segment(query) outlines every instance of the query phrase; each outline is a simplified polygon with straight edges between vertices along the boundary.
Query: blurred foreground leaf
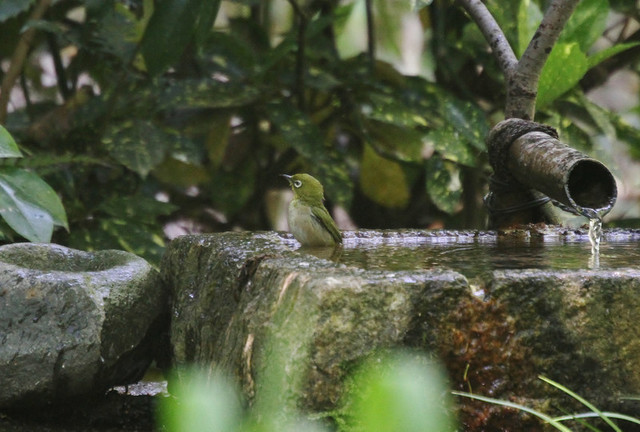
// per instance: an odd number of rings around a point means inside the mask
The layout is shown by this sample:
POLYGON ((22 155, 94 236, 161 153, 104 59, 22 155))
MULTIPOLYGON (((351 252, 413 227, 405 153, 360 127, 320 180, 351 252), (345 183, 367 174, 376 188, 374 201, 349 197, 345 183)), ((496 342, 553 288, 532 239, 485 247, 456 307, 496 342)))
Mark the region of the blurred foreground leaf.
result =
POLYGON ((443 373, 439 366, 422 355, 400 352, 385 355, 381 358, 375 357, 364 363, 355 376, 348 397, 347 405, 351 408, 350 416, 354 424, 349 430, 373 432, 390 432, 394 431, 413 432, 435 431, 444 432, 456 430, 454 419, 450 411, 450 400, 445 396, 448 392, 443 373))

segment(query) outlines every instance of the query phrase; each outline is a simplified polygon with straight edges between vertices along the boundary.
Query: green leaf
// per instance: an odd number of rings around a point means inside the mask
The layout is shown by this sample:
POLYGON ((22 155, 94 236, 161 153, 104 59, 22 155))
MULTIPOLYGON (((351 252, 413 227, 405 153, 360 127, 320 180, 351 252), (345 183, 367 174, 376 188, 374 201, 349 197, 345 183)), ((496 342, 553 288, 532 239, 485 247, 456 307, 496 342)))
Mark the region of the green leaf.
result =
POLYGON ((198 13, 202 8, 202 4, 210 0, 172 0, 156 2, 154 12, 144 33, 141 43, 141 50, 148 72, 153 76, 159 75, 178 61, 194 33, 198 19, 198 13))
POLYGON ((244 83, 226 82, 222 82, 210 79, 188 79, 172 83, 164 90, 159 99, 160 107, 169 109, 186 108, 223 108, 248 105, 258 99, 261 93, 259 89, 244 83))
POLYGON ((609 4, 607 0, 581 0, 578 4, 565 26, 559 38, 558 43, 578 43, 581 51, 586 53, 591 47, 602 35, 606 27, 609 13, 609 4))
POLYGON ((362 111, 363 115, 371 119, 403 127, 411 128, 419 126, 427 127, 428 123, 424 116, 417 112, 411 109, 398 98, 394 95, 379 93, 373 93, 369 95, 370 103, 362 107, 362 111))
POLYGON ((172 141, 172 137, 157 127, 151 121, 134 120, 112 125, 108 128, 101 141, 112 157, 128 168, 144 177, 156 166, 161 163, 172 141))
POLYGON ((588 67, 589 69, 597 65, 603 61, 617 54, 626 50, 640 45, 640 42, 631 42, 627 43, 618 44, 602 50, 588 57, 588 67))
POLYGON ((22 157, 22 154, 10 133, 2 126, 0 124, 0 158, 15 158, 22 157))
POLYGON ((460 209, 460 200, 462 196, 462 188, 459 169, 454 163, 446 161, 434 155, 426 162, 426 189, 429 196, 433 203, 441 210, 450 214, 454 213, 460 209))
POLYGON ((3 0, 0 3, 0 23, 1 23, 20 14, 21 13, 27 11, 35 2, 35 0, 3 0))
POLYGON ((198 13, 196 26, 195 29, 195 36, 196 42, 200 45, 210 34, 221 4, 221 0, 202 0, 200 3, 200 9, 198 13))
POLYGON ((470 102, 465 102, 451 98, 447 98, 443 104, 442 113, 444 120, 474 147, 480 150, 485 150, 485 138, 489 131, 488 124, 483 111, 477 106, 470 102))
POLYGON ((369 145, 365 145, 360 168, 360 188, 365 195, 374 202, 385 207, 392 208, 403 208, 408 205, 410 197, 410 191, 407 177, 402 167, 399 163, 380 156, 369 145))
POLYGON ((429 145, 445 159, 464 165, 472 167, 476 166, 476 158, 474 154, 474 149, 470 148, 469 144, 461 136, 459 132, 449 125, 429 131, 423 138, 423 142, 429 145))
POLYGON ((541 73, 538 89, 537 108, 540 108, 552 102, 567 91, 574 87, 584 75, 588 69, 588 63, 586 55, 583 53, 577 43, 557 43, 551 52, 541 73))
POLYGON ((370 121, 366 123, 367 140, 375 149, 379 153, 385 157, 407 162, 418 162, 423 160, 423 148, 422 133, 409 128, 405 128, 390 124, 374 121, 370 121))
POLYGON ((289 103, 270 103, 266 109, 266 114, 276 127, 278 132, 289 146, 294 149, 310 163, 313 173, 322 182, 328 197, 335 201, 348 206, 351 200, 353 184, 348 175, 348 169, 345 159, 339 155, 333 146, 325 144, 322 133, 314 123, 302 112, 289 103))
POLYGON ((54 225, 62 226, 68 229, 66 214, 59 198, 50 186, 37 175, 29 171, 11 167, 5 167, 0 172, 0 214, 5 220, 16 232, 30 241, 39 242, 46 242, 50 241, 54 225))
POLYGON ((518 43, 516 49, 516 53, 518 57, 522 56, 528 45, 532 39, 542 20, 543 15, 537 3, 532 0, 521 0, 519 6, 517 20, 518 43))
POLYGON ((122 4, 116 2, 115 7, 111 6, 108 8, 96 23, 96 28, 92 35, 91 41, 98 44, 102 50, 115 56, 123 63, 130 63, 140 37, 135 15, 122 4))

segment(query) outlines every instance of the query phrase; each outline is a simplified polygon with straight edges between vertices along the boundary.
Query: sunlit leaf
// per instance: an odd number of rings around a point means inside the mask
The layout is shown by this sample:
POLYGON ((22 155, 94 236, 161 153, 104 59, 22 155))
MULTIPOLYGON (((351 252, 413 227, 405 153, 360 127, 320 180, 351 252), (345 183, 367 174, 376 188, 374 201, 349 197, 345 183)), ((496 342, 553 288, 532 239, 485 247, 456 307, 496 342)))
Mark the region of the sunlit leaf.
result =
POLYGON ((31 241, 40 242, 46 242, 50 241, 54 225, 68 228, 66 214, 59 198, 50 186, 34 173, 22 169, 6 167, 0 170, 0 214, 11 227, 19 234, 31 241))
MULTIPOLYGON (((154 12, 148 24, 141 42, 141 50, 147 69, 151 75, 157 76, 178 61, 194 33, 198 19, 198 15, 203 3, 210 0, 173 0, 156 2, 154 12)), ((213 12, 209 10, 209 15, 213 12)), ((208 22, 211 17, 207 17, 208 22)))
POLYGON ((171 136, 162 131, 150 121, 134 120, 111 125, 102 138, 102 142, 112 157, 125 166, 144 177, 163 160, 171 141, 171 136))
POLYGON ((360 168, 360 188, 367 197, 378 204, 385 207, 392 208, 403 208, 407 206, 410 196, 410 189, 407 177, 401 165, 397 162, 379 156, 369 145, 365 145, 360 168))
POLYGON ((516 49, 516 53, 518 57, 522 56, 532 38, 537 30, 539 25, 542 20, 543 15, 537 3, 532 0, 521 0, 519 5, 517 21, 518 41, 516 49))
POLYGON ((435 156, 426 161, 426 187, 428 195, 434 204, 441 210, 450 214, 454 213, 460 209, 460 201, 462 194, 462 188, 459 169, 457 165, 435 156))
POLYGON ((0 158, 13 158, 22 157, 22 154, 10 133, 0 124, 0 158))
POLYGON ((541 73, 538 89, 538 95, 536 103, 538 108, 544 107, 575 86, 584 75, 588 69, 588 61, 586 56, 581 50, 577 43, 557 43, 552 50, 541 73))
POLYGON ((567 22, 559 38, 559 43, 578 43, 582 52, 587 52, 590 47, 602 36, 607 24, 607 18, 609 14, 609 4, 607 0, 581 0, 577 5, 574 11, 567 22))

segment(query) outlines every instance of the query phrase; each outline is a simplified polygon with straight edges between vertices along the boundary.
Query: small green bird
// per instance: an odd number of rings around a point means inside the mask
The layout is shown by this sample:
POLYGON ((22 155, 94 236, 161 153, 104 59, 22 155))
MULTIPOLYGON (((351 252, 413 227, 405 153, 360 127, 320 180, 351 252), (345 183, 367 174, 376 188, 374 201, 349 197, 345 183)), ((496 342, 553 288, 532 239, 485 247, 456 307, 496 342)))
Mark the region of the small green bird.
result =
POLYGON ((333 246, 342 242, 342 236, 334 221, 323 204, 324 198, 323 185, 316 179, 308 174, 296 174, 292 176, 283 174, 288 181, 294 193, 294 199, 289 203, 288 215, 289 228, 296 240, 304 246, 333 246))

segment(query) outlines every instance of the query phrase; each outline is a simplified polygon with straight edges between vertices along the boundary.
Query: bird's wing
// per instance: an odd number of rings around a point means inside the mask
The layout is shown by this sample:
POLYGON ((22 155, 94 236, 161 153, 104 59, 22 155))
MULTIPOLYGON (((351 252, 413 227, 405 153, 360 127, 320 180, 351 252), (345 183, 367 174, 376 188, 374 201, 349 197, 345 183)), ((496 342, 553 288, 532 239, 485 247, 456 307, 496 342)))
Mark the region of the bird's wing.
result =
POLYGON ((330 234, 336 243, 342 243, 342 236, 340 232, 332 218, 326 209, 327 208, 314 206, 312 209, 312 217, 326 229, 330 234))

